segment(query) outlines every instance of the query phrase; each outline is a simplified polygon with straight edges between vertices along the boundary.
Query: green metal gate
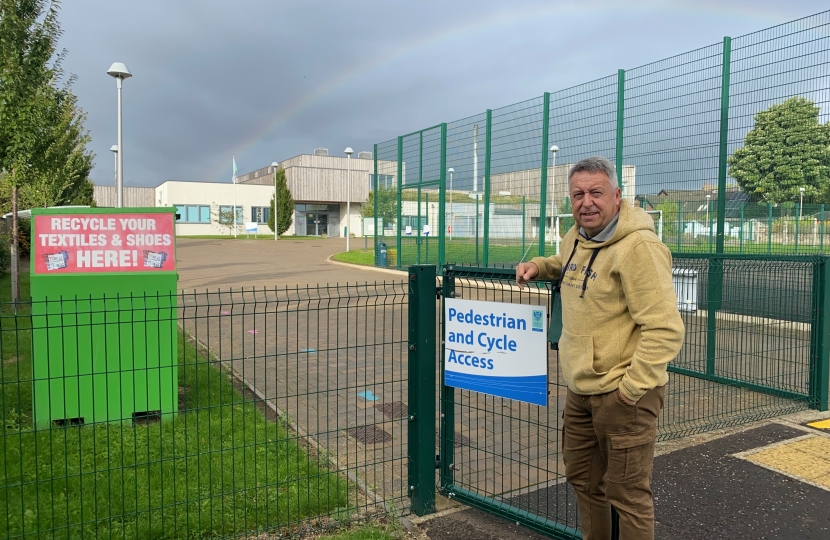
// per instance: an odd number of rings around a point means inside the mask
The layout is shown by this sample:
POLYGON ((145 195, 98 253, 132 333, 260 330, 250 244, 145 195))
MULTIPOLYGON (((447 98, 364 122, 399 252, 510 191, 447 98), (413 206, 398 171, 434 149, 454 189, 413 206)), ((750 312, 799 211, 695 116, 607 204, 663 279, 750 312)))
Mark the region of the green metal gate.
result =
MULTIPOLYGON (((541 305, 549 303, 549 283, 520 290, 514 284, 515 269, 444 265, 436 280, 430 279, 435 266, 410 266, 410 395, 425 396, 410 408, 410 437, 414 436, 413 421, 420 437, 427 437, 437 411, 437 465, 428 446, 410 441, 410 493, 422 496, 435 485, 434 467, 438 465, 438 492, 556 538, 580 538, 576 498, 565 479, 560 437, 566 389, 556 351, 548 351, 548 407, 541 407, 443 385, 443 299, 450 298, 541 305), (430 388, 438 388, 438 411, 430 410, 430 388), (428 341, 438 335, 437 344, 428 341)), ((679 307, 687 329, 684 348, 669 368, 669 382, 657 438, 664 440, 768 418, 809 408, 827 410, 829 369, 826 341, 830 300, 827 288, 829 266, 825 257, 790 257, 775 262, 757 256, 687 256, 674 260, 674 274, 682 278, 694 277, 694 292, 678 291, 686 303, 679 307), (805 310, 809 320, 801 321, 805 310), (743 313, 752 305, 752 314, 743 313)), ((413 495, 413 511, 417 514, 431 512, 432 499, 417 503, 413 495)))

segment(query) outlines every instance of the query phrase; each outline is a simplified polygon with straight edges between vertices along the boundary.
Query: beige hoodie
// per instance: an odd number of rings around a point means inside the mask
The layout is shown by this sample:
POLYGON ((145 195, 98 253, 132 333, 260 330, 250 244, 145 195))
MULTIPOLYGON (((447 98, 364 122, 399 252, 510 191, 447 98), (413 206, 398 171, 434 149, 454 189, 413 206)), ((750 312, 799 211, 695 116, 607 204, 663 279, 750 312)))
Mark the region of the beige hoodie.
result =
POLYGON ((579 226, 574 226, 564 237, 560 254, 549 258, 537 257, 531 260, 539 269, 538 279, 556 279, 577 243, 576 251, 564 276, 561 286, 563 329, 559 344, 560 361, 565 381, 571 390, 584 396, 610 392, 618 388, 630 400, 639 400, 648 390, 667 383, 667 365, 679 353, 684 335, 684 326, 679 314, 672 282, 670 251, 654 233, 653 220, 644 210, 632 207, 622 199, 616 231, 607 242, 594 242, 579 235, 579 226), (582 298, 587 266, 595 248, 600 248, 596 257, 582 298))

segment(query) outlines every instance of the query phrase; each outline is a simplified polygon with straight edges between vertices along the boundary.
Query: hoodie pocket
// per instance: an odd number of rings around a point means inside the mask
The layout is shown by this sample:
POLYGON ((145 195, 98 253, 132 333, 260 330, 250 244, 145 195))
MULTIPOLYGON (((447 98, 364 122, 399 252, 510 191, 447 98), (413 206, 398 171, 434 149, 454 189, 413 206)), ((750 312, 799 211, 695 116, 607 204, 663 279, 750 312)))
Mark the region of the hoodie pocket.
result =
POLYGON ((564 378, 567 384, 574 386, 578 386, 579 381, 596 375, 593 368, 593 336, 575 335, 563 329, 559 345, 559 358, 564 378))

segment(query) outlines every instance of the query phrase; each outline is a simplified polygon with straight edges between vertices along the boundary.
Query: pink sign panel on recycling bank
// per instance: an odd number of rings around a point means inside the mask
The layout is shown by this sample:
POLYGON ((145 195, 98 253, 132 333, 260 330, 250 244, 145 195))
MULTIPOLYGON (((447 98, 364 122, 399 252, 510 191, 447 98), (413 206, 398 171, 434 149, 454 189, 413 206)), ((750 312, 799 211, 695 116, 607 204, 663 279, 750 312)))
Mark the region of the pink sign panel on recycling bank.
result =
POLYGON ((133 214, 88 214, 42 215, 35 216, 34 230, 35 236, 31 241, 34 260, 34 273, 39 274, 92 273, 99 272, 146 272, 175 270, 174 235, 174 214, 147 214, 137 213, 133 214))

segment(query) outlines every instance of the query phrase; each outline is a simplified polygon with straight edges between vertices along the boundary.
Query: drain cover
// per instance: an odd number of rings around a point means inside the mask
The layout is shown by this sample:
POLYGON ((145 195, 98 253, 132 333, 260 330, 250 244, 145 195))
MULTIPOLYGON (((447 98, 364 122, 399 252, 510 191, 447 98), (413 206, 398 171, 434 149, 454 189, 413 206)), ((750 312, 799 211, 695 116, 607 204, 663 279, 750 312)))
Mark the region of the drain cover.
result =
POLYGON ((407 414, 407 407, 402 401, 395 401, 388 403, 378 404, 374 406, 375 409, 381 412, 388 418, 393 420, 405 418, 407 414))
POLYGON ((392 441, 392 436, 387 432, 375 426, 362 426, 360 427, 352 428, 347 430, 347 434, 363 444, 374 444, 392 441))

